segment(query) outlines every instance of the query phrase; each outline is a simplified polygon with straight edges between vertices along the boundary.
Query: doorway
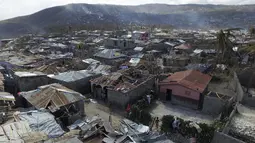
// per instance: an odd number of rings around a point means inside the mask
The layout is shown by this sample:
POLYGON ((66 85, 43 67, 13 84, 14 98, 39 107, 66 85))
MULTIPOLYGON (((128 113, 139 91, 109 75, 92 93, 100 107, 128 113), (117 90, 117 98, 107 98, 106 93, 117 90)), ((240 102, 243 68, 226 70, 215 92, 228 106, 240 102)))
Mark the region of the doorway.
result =
POLYGON ((167 89, 166 95, 166 99, 167 101, 171 101, 172 93, 172 89, 167 89))

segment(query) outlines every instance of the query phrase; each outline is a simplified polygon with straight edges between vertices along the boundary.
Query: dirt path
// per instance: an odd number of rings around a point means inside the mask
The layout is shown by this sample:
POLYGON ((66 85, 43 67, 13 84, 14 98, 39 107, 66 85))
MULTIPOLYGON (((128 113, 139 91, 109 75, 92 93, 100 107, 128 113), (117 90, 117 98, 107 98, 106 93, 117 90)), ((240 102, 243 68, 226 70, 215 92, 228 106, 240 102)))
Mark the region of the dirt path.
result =
MULTIPOLYGON (((98 114, 99 114, 99 115, 103 120, 108 121, 109 121, 110 110, 109 107, 103 105, 98 103, 93 103, 89 102, 91 103, 85 103, 85 114, 90 117, 94 116, 98 114)), ((114 112, 112 112, 112 124, 113 128, 118 129, 118 128, 120 124, 120 121, 124 118, 122 117, 116 113, 114 112)))

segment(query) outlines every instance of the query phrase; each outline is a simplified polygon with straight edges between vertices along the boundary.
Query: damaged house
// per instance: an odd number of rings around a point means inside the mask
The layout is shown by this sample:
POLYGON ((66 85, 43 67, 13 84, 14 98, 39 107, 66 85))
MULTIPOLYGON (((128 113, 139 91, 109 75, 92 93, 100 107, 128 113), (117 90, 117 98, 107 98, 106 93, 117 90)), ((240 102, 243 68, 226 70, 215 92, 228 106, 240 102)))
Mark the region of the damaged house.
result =
POLYGON ((59 84, 49 84, 51 85, 47 85, 39 87, 38 89, 26 92, 20 92, 19 95, 20 96, 24 98, 23 102, 23 106, 26 107, 30 107, 32 106, 39 110, 40 109, 48 109, 54 116, 60 120, 66 125, 72 124, 75 121, 79 118, 83 116, 84 116, 84 97, 79 93, 69 89, 59 84))
POLYGON ((60 73, 58 75, 52 76, 51 77, 52 83, 59 83, 75 91, 83 94, 87 94, 91 92, 90 89, 90 83, 89 81, 94 78, 98 77, 102 74, 99 73, 86 70, 82 70, 78 71, 72 71, 60 73))
POLYGON ((206 93, 208 85, 212 77, 208 75, 202 73, 198 71, 192 70, 188 70, 186 71, 176 72, 164 80, 159 83, 160 95, 164 100, 171 101, 171 103, 180 105, 195 109, 201 108, 203 107, 204 95, 206 93))
POLYGON ((135 101, 140 98, 149 91, 153 89, 154 89, 154 76, 149 74, 147 71, 145 71, 134 69, 129 69, 122 71, 113 73, 109 75, 102 76, 91 81, 93 96, 97 98, 101 98, 108 102, 122 107, 126 107, 127 104, 135 101))

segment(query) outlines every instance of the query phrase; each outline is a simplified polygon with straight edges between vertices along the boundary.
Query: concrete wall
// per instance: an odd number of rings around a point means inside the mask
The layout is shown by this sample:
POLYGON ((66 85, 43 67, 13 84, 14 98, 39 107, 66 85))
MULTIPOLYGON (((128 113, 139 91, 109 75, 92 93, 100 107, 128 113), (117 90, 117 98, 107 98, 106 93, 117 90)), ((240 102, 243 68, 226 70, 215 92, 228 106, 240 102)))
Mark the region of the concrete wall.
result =
POLYGON ((244 97, 242 103, 243 104, 251 107, 255 107, 255 97, 254 96, 252 97, 248 97, 247 95, 245 96, 244 97))
POLYGON ((46 85, 51 83, 50 79, 45 75, 45 76, 28 77, 15 77, 17 84, 18 87, 17 87, 19 91, 28 91, 37 89, 39 86, 46 85))
POLYGON ((189 99, 185 98, 187 99, 184 98, 180 99, 180 97, 176 96, 172 96, 171 103, 174 104, 180 105, 184 107, 187 107, 193 109, 198 109, 199 101, 189 99))
POLYGON ((219 132, 215 132, 214 135, 214 139, 213 137, 212 143, 246 143, 242 141, 234 138, 226 134, 219 132))
POLYGON ((242 101, 244 96, 244 92, 242 87, 240 83, 236 73, 234 71, 234 75, 233 82, 234 82, 237 95, 236 100, 238 101, 236 102, 241 102, 242 101))
POLYGON ((205 96, 204 99, 202 111, 203 113, 215 116, 219 115, 224 109, 224 108, 228 108, 226 106, 228 105, 228 101, 224 101, 224 100, 217 98, 219 97, 205 96))
POLYGON ((108 98, 108 102, 116 106, 122 107, 125 108, 125 107, 128 103, 130 100, 130 96, 128 94, 122 93, 118 91, 112 90, 108 90, 107 92, 108 98))
POLYGON ((123 93, 118 91, 110 90, 107 91, 108 99, 109 102, 115 105, 125 108, 128 103, 133 103, 144 95, 146 94, 144 93, 151 91, 149 90, 154 89, 154 83, 155 79, 153 78, 140 85, 138 87, 127 93, 123 93))
POLYGON ((190 89, 178 84, 171 84, 166 85, 160 85, 160 92, 163 93, 167 93, 167 89, 171 89, 172 90, 172 94, 176 96, 179 96, 191 99, 198 100, 200 99, 200 93, 196 91, 190 89), (186 94, 188 92, 191 94, 186 94))
POLYGON ((105 46, 108 47, 114 48, 125 49, 129 49, 134 48, 136 47, 136 43, 135 45, 134 41, 128 40, 118 39, 114 40, 116 39, 109 39, 105 40, 105 46))

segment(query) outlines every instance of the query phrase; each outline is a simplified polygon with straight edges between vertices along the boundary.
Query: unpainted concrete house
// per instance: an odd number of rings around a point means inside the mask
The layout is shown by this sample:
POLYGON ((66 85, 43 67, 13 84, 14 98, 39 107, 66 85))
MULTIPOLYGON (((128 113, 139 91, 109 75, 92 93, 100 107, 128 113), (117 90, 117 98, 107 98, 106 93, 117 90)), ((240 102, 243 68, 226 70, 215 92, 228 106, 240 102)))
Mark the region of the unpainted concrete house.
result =
POLYGON ((80 93, 85 94, 87 94, 91 92, 90 89, 90 83, 89 81, 94 78, 98 77, 102 74, 94 72, 93 72, 86 70, 82 70, 78 71, 72 71, 61 73, 60 73, 57 75, 51 77, 51 82, 54 83, 59 83, 63 85, 68 88, 80 93))
POLYGON ((124 49, 131 49, 136 47, 136 44, 133 40, 129 39, 120 39, 114 38, 110 38, 106 40, 105 41, 105 47, 109 48, 124 49))
POLYGON ((159 83, 160 97, 164 99, 164 100, 171 101, 171 103, 176 104, 177 104, 191 108, 196 109, 202 108, 204 99, 204 95, 207 91, 207 87, 211 79, 211 76, 202 73, 198 71, 193 70, 189 70, 187 71, 177 72, 167 78, 159 83))
POLYGON ((17 91, 28 91, 36 89, 40 86, 49 84, 50 82, 50 81, 46 74, 45 74, 41 72, 15 72, 14 75, 15 81, 16 79, 17 87, 17 91))
POLYGON ((178 66, 182 67, 187 66, 190 62, 190 58, 188 56, 182 55, 178 55, 172 54, 174 55, 164 55, 163 58, 163 65, 166 66, 178 66))
POLYGON ((155 80, 154 76, 149 74, 148 71, 137 70, 133 69, 127 69, 127 70, 119 72, 112 73, 111 75, 106 76, 102 76, 91 81, 92 88, 93 94, 94 97, 103 99, 107 101, 113 105, 116 105, 125 108, 127 104, 134 102, 153 89, 154 89, 154 86, 155 80))
POLYGON ((148 32, 144 31, 133 31, 132 34, 132 39, 135 40, 142 40, 146 41, 149 40, 150 36, 150 34, 148 32))

